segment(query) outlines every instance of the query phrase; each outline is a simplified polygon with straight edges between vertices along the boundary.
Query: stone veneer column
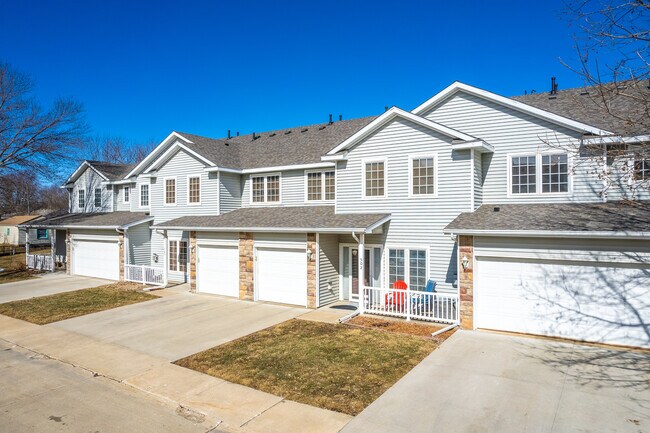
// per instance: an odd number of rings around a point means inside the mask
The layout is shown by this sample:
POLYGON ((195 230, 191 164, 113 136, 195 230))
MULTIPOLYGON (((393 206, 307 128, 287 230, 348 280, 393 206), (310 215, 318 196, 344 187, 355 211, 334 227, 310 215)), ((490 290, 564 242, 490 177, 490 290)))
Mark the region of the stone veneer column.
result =
POLYGON ((307 251, 312 251, 311 260, 309 260, 309 256, 307 256, 307 308, 317 308, 317 280, 316 269, 317 251, 316 234, 312 233, 307 233, 307 251))
POLYGON ((66 274, 70 274, 71 272, 71 236, 70 231, 68 228, 66 231, 66 274))
POLYGON ((252 233, 239 232, 239 268, 240 272, 239 277, 239 299, 244 300, 254 300, 254 239, 252 233))
POLYGON ((190 292, 196 293, 196 267, 197 259, 196 236, 196 231, 189 231, 189 272, 190 292))
POLYGON ((119 281, 124 281, 124 272, 125 244, 125 236, 124 232, 120 232, 118 235, 119 255, 119 281))
POLYGON ((473 329, 473 288, 474 284, 473 271, 473 261, 474 257, 473 236, 458 236, 458 243, 459 252, 458 256, 459 264, 460 304, 460 325, 462 329, 473 329), (463 257, 467 257, 469 264, 467 269, 463 269, 462 264, 463 257))

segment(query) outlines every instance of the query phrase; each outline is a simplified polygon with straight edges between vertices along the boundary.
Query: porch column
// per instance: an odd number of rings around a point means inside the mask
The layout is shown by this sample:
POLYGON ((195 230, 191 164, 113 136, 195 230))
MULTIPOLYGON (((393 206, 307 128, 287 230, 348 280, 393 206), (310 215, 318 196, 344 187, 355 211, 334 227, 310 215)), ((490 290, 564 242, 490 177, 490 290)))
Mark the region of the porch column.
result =
POLYGON ((317 257, 318 253, 317 242, 317 234, 312 233, 308 233, 307 238, 307 308, 317 308, 317 284, 317 257))
POLYGON ((459 280, 459 293, 460 303, 459 310, 460 328, 471 330, 474 328, 473 321, 473 290, 474 286, 473 273, 473 269, 474 249, 472 236, 458 236, 458 242, 459 280), (466 259, 467 267, 463 268, 463 259, 466 259))
POLYGON ((124 275, 125 259, 124 261, 126 251, 125 244, 125 233, 120 231, 118 235, 119 255, 119 281, 125 281, 124 275))
POLYGON ((28 227, 26 230, 26 234, 25 241, 26 241, 25 246, 26 250, 25 252, 27 257, 30 253, 30 231, 28 227))
POLYGON ((66 229, 66 272, 67 274, 71 274, 71 234, 69 229, 66 229))
POLYGON ((168 283, 169 264, 168 261, 169 259, 167 230, 163 230, 163 247, 164 245, 163 252, 164 256, 160 262, 162 262, 163 266, 164 285, 166 286, 168 283))
POLYGON ((49 230, 50 238, 51 250, 51 254, 50 252, 52 266, 51 268, 51 272, 54 272, 56 268, 56 230, 52 229, 47 229, 49 230))
POLYGON ((365 234, 361 233, 359 236, 358 251, 358 270, 359 306, 359 310, 362 314, 364 312, 365 304, 365 283, 364 278, 365 274, 364 269, 366 265, 364 261, 365 255, 365 234))
POLYGON ((197 260, 196 235, 197 231, 189 231, 189 255, 190 260, 189 265, 189 273, 190 291, 194 293, 196 290, 196 270, 197 260))

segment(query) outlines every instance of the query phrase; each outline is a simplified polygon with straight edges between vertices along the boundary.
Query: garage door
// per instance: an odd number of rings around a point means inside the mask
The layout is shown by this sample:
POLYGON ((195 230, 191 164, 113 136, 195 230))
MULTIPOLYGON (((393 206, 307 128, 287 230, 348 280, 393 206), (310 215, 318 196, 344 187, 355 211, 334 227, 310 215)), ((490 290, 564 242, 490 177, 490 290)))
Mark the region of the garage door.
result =
POLYGON ((197 290, 202 293, 216 294, 235 297, 239 297, 239 255, 237 246, 209 246, 199 245, 198 250, 197 279, 197 290))
POLYGON ((257 256, 255 282, 255 287, 257 291, 257 299, 266 301, 307 306, 307 270, 306 253, 304 249, 257 248, 257 256))
POLYGON ((72 252, 72 274, 115 280, 119 280, 119 247, 117 241, 81 240, 74 240, 72 252))
POLYGON ((650 342, 643 329, 643 322, 647 323, 650 313, 650 268, 639 268, 639 266, 608 263, 597 266, 587 262, 548 261, 521 259, 479 258, 476 271, 475 310, 475 326, 481 328, 555 336, 590 341, 636 346, 650 346, 650 342))

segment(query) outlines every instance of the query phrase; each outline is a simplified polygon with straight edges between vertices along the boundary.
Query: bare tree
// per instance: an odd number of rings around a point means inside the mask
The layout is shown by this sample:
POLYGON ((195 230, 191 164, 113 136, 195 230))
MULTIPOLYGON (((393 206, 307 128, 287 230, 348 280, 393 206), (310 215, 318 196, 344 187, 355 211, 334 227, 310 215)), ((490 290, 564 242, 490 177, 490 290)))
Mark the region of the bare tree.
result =
POLYGON ((60 98, 47 110, 43 109, 33 96, 34 82, 31 77, 14 69, 6 63, 0 63, 0 174, 27 170, 42 174, 61 167, 63 162, 72 160, 82 143, 87 128, 82 116, 83 107, 72 99, 60 98))
POLYGON ((650 190, 650 142, 637 138, 650 135, 650 66, 649 62, 650 32, 650 3, 646 0, 570 0, 567 6, 566 15, 576 30, 574 38, 577 62, 562 61, 562 63, 582 78, 585 88, 582 94, 573 96, 582 108, 601 118, 609 131, 618 137, 629 137, 625 140, 596 139, 585 140, 578 146, 565 144, 549 139, 547 144, 577 153, 580 163, 589 167, 589 172, 597 176, 602 182, 601 194, 606 197, 609 190, 615 187, 626 189, 630 198, 635 198, 641 190, 650 190))
POLYGON ((151 152, 155 146, 154 142, 134 143, 124 138, 106 135, 102 136, 98 135, 88 139, 85 148, 85 153, 87 159, 118 163, 129 164, 138 163, 151 152))

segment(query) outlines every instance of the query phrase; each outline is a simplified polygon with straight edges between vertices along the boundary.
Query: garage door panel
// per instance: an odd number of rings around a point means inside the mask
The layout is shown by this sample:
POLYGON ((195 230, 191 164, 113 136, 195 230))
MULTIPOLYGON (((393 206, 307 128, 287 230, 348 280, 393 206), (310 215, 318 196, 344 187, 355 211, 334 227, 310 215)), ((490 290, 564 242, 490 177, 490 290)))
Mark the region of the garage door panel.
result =
POLYGON ((207 293, 235 297, 239 297, 239 254, 237 246, 213 246, 199 245, 198 250, 197 279, 197 290, 202 293, 207 293))
POLYGON ((119 280, 119 247, 117 242, 111 241, 85 240, 73 240, 73 253, 72 262, 73 274, 115 280, 119 280))
POLYGON ((482 328, 537 334, 616 344, 649 346, 650 342, 643 329, 642 321, 647 323, 650 312, 648 304, 650 297, 650 274, 648 269, 637 266, 605 264, 599 266, 584 262, 538 261, 519 259, 479 258, 477 269, 476 306, 476 326, 482 328))
POLYGON ((257 253, 255 285, 259 300, 305 306, 307 302, 307 273, 306 254, 304 249, 258 248, 257 253))

